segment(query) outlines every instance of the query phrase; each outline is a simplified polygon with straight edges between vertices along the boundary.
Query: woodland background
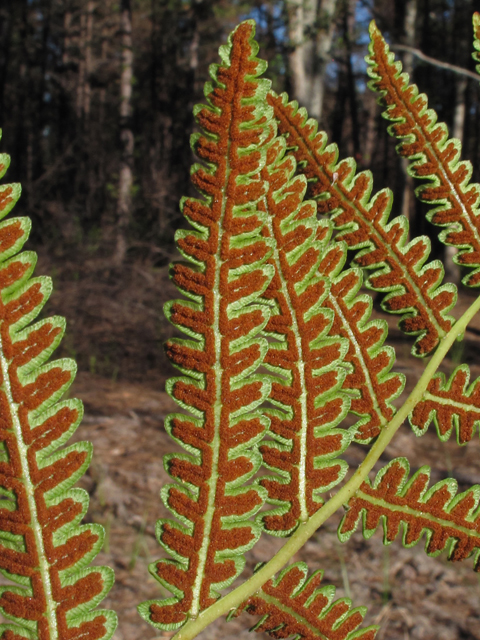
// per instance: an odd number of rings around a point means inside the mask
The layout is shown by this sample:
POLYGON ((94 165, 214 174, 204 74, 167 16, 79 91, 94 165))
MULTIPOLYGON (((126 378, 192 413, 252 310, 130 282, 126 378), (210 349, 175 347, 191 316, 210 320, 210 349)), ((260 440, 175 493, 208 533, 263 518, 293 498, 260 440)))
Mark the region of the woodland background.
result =
MULTIPOLYGON (((472 160, 475 180, 480 181, 480 86, 473 76, 471 15, 480 8, 477 0, 120 0, 0 0, 0 124, 4 131, 0 149, 13 157, 6 181, 23 183, 23 193, 15 214, 30 216, 34 222, 29 247, 39 253, 38 273, 51 275, 55 289, 45 313, 66 315, 69 326, 58 355, 76 357, 80 370, 73 392, 85 402, 86 417, 77 437, 94 440, 94 460, 82 483, 92 496, 89 518, 104 523, 108 539, 100 561, 114 566, 118 580, 106 604, 120 612, 120 625, 114 640, 153 638, 156 632, 141 621, 134 610, 139 601, 161 595, 157 584, 147 576, 147 564, 161 553, 154 539, 154 521, 163 514, 157 494, 166 478, 159 459, 170 444, 162 430, 163 417, 174 407, 162 387, 173 370, 163 355, 162 342, 174 332, 162 316, 162 304, 178 294, 168 280, 168 263, 177 256, 173 242, 175 228, 186 226, 179 211, 179 197, 192 193, 188 178, 192 157, 187 138, 194 129, 192 106, 201 101, 210 63, 218 61, 218 47, 241 19, 255 17, 261 57, 267 59, 274 89, 299 100, 339 146, 341 157, 354 156, 360 168, 373 170, 376 191, 389 185, 395 197, 392 215, 403 213, 409 217, 413 234, 426 233, 432 238, 435 256, 445 259, 450 280, 459 280, 449 255, 445 256, 413 195, 413 186, 387 132, 374 94, 365 85, 369 20, 373 18, 452 133, 463 141, 465 158, 472 160)), ((307 546, 303 556, 313 568, 324 567, 326 582, 338 586, 337 596, 351 596, 356 606, 372 604, 366 622, 384 624, 378 639, 458 640, 480 639, 480 582, 469 566, 456 567, 427 557, 421 549, 382 548, 379 533, 369 542, 355 536, 345 549, 336 543, 334 522, 307 546)), ((436 468, 431 482, 455 473, 461 487, 480 481, 480 443, 472 442, 467 449, 439 442, 433 431, 417 443, 405 428, 381 463, 396 455, 408 455, 414 469, 427 462, 436 468)), ((457 360, 470 362, 473 376, 480 375, 480 320, 442 368, 448 372, 457 360)), ((391 338, 400 359, 396 368, 410 374, 410 389, 424 366, 408 359, 410 347, 390 317, 391 338)), ((249 621, 218 624, 203 637, 241 637, 249 621)), ((278 540, 260 541, 247 567, 266 559, 278 540)), ((347 459, 355 468, 366 452, 352 445, 347 459)))

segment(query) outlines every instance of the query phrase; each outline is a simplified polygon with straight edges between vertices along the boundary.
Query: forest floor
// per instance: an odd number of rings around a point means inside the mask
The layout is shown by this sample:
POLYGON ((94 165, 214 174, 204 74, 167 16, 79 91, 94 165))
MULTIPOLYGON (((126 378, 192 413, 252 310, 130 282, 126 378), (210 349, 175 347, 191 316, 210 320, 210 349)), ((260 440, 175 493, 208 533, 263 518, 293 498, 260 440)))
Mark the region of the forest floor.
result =
MULTIPOLYGON (((166 267, 155 270, 140 266, 118 275, 86 261, 80 270, 65 262, 61 271, 54 274, 55 293, 47 307, 48 316, 55 312, 67 316, 69 331, 61 355, 79 355, 80 371, 69 395, 83 399, 86 415, 74 438, 92 440, 94 447, 93 463, 80 483, 92 496, 87 518, 106 526, 106 545, 95 563, 109 565, 115 569, 116 583, 103 605, 119 612, 119 626, 113 640, 144 640, 170 637, 174 634, 156 631, 140 618, 135 607, 144 600, 167 595, 148 572, 148 565, 163 554, 154 536, 156 519, 168 516, 159 498, 161 486, 169 480, 162 464, 162 455, 177 448, 163 430, 164 417, 177 407, 164 391, 164 381, 173 371, 162 355, 161 340, 172 332, 160 314, 163 301, 178 296, 166 277, 166 267)), ((399 537, 391 546, 383 547, 381 527, 368 542, 357 532, 345 546, 339 543, 335 533, 341 513, 320 529, 294 560, 306 560, 311 570, 324 569, 323 585, 332 584, 337 588, 336 598, 350 596, 355 606, 369 606, 364 625, 381 624, 378 640, 480 640, 480 581, 469 560, 454 565, 446 560, 445 554, 433 559, 424 554, 425 537, 415 548, 403 549, 399 537)), ((452 475, 458 479, 460 491, 480 481, 480 441, 477 437, 465 447, 458 447, 454 437, 442 444, 432 426, 425 436, 417 439, 407 425, 402 427, 376 467, 376 471, 393 457, 407 456, 414 472, 424 464, 432 465, 432 483, 452 475)), ((423 371, 424 361, 408 357, 411 343, 398 333, 395 317, 387 319, 392 329, 390 343, 396 347, 398 358, 395 369, 408 375, 407 389, 398 402, 399 406, 423 371)), ((476 318, 453 354, 454 360, 469 362, 474 377, 480 376, 480 318, 476 318)), ((220 619, 199 637, 206 639, 246 638, 254 619, 244 614, 230 623, 220 619)), ((246 577, 258 562, 266 561, 283 542, 275 538, 263 537, 247 557, 246 577)), ((365 447, 353 444, 344 456, 353 470, 365 456, 365 447)), ((474 300, 463 293, 456 312, 457 316, 474 300)), ((51 273, 47 259, 41 259, 37 273, 51 273)), ((448 373, 455 367, 453 359, 446 359, 441 368, 448 373)))

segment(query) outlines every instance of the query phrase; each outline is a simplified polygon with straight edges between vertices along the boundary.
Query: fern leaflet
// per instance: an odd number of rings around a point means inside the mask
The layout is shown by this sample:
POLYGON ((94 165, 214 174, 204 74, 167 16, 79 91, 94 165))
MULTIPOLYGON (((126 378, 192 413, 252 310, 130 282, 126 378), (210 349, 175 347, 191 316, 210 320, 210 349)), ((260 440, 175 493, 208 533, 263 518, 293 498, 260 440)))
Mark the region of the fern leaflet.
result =
POLYGON ((480 514, 478 508, 480 500, 480 485, 475 485, 465 492, 457 495, 457 483, 452 477, 439 482, 427 490, 430 477, 430 468, 425 466, 420 469, 408 481, 409 463, 405 458, 396 458, 379 471, 372 486, 368 479, 348 504, 348 510, 339 526, 339 537, 342 542, 348 540, 357 527, 363 514, 363 533, 366 538, 371 537, 382 520, 384 531, 384 543, 389 544, 396 538, 403 523, 403 544, 408 547, 417 544, 426 531, 426 550, 428 555, 435 556, 447 549, 449 560, 456 561, 470 557, 473 553, 475 570, 480 572, 480 514))
POLYGON ((372 626, 356 631, 362 622, 366 612, 366 607, 351 608, 351 601, 345 597, 334 602, 335 587, 331 586, 320 587, 323 571, 317 571, 309 577, 306 563, 298 562, 282 571, 277 579, 270 580, 238 610, 232 613, 229 617, 238 616, 243 609, 250 614, 263 616, 251 630, 268 633, 272 638, 286 638, 290 636, 307 640, 373 640, 378 627, 372 626))
POLYGON ((424 435, 433 419, 436 426, 438 435, 442 441, 448 440, 455 427, 458 445, 465 444, 473 438, 476 429, 480 424, 480 379, 476 379, 473 383, 469 384, 470 372, 468 365, 464 364, 456 368, 447 382, 443 373, 436 374, 431 380, 422 400, 415 407, 410 416, 410 422, 414 431, 418 435, 424 435))

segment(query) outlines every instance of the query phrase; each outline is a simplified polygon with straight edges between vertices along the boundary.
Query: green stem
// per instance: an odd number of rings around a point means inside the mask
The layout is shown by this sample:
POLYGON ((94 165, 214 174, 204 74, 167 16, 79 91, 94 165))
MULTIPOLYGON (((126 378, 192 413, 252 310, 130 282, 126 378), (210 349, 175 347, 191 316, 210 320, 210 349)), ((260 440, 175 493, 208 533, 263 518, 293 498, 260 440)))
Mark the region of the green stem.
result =
POLYGON ((467 310, 442 340, 423 373, 407 400, 380 434, 362 463, 346 484, 318 511, 305 523, 300 524, 298 528, 271 560, 267 563, 248 580, 204 611, 195 619, 189 620, 175 635, 172 640, 191 640, 217 618, 236 608, 258 590, 271 578, 297 553, 320 526, 355 494, 399 428, 422 397, 435 372, 455 340, 463 334, 469 322, 480 309, 480 296, 467 310))

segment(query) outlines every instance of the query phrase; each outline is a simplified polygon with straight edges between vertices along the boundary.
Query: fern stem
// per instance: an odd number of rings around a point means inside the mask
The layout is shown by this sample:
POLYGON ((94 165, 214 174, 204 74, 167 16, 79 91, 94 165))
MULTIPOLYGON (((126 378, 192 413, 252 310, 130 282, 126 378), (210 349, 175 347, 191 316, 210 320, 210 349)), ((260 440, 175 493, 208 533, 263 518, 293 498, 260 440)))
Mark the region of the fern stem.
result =
POLYGON ((480 309, 480 296, 474 302, 441 340, 438 347, 410 395, 389 423, 382 431, 362 463, 346 484, 320 509, 306 522, 301 524, 274 557, 259 570, 248 580, 204 611, 195 619, 189 620, 175 635, 172 640, 191 640, 217 618, 236 608, 262 587, 264 583, 274 576, 303 546, 318 528, 356 493, 393 437, 415 406, 421 399, 431 379, 455 340, 462 335, 470 321, 480 309))

